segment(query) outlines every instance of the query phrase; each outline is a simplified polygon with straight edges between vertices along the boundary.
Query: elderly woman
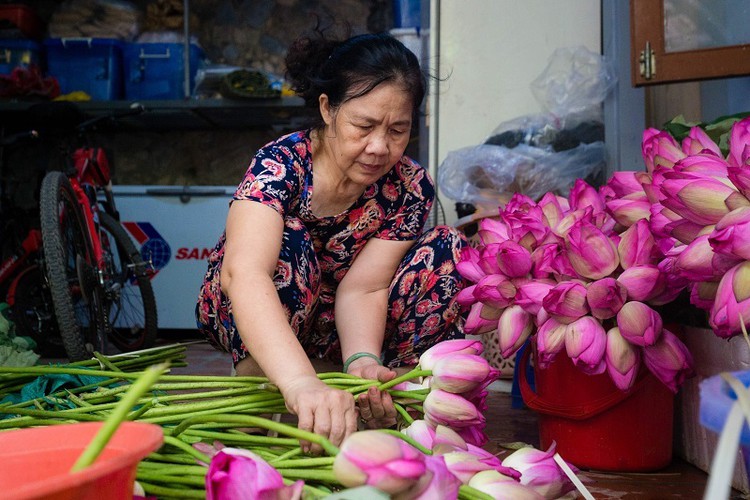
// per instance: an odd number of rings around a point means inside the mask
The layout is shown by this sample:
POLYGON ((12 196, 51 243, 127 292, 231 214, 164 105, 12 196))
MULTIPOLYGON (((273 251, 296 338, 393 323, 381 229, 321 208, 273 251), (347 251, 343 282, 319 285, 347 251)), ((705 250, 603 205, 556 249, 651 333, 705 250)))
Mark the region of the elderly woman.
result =
POLYGON ((355 402, 350 393, 331 388, 319 380, 310 358, 323 358, 343 364, 343 371, 365 378, 389 381, 397 375, 395 370, 416 365, 420 354, 437 342, 462 336, 463 321, 453 298, 464 284, 454 265, 466 240, 454 229, 441 225, 423 232, 434 197, 434 185, 426 170, 404 154, 415 118, 425 93, 425 79, 415 55, 388 34, 365 34, 337 42, 319 34, 298 39, 291 47, 286 58, 288 80, 308 105, 320 111, 318 126, 284 136, 262 147, 253 158, 231 201, 225 231, 212 253, 196 307, 198 327, 216 347, 231 352, 237 375, 265 375, 280 389, 289 410, 298 417, 298 427, 316 432, 337 445, 357 428, 357 417, 372 427, 392 424, 396 411, 388 393, 372 389, 355 402))

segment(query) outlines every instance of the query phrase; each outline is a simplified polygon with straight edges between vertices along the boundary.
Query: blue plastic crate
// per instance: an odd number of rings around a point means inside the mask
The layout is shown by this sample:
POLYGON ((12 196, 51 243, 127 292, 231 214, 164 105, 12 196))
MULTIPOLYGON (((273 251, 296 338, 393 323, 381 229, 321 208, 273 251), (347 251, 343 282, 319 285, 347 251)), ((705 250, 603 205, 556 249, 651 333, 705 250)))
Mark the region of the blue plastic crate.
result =
MULTIPOLYGON (((184 59, 185 47, 183 43, 128 43, 124 48, 125 95, 127 99, 153 100, 160 99, 169 100, 185 98, 184 82, 185 78, 185 63, 184 59)), ((204 57, 203 50, 195 44, 190 44, 189 55, 189 94, 192 95, 196 73, 204 57)))
POLYGON ((122 56, 123 42, 115 39, 91 38, 51 38, 44 41, 46 60, 47 74, 54 77, 58 80, 62 94, 78 91, 86 92, 94 100, 117 100, 123 98, 122 56))
POLYGON ((27 67, 33 64, 40 65, 41 61, 41 46, 37 41, 22 39, 0 39, 0 74, 10 74, 14 68, 19 66, 23 67, 27 67))

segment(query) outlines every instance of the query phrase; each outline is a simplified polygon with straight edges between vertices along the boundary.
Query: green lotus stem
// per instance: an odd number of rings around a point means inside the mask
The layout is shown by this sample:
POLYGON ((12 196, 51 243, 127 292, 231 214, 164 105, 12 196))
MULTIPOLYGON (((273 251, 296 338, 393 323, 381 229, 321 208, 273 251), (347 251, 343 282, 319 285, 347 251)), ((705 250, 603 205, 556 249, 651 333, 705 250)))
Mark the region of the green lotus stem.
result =
POLYGON ((458 496, 459 500, 493 500, 493 497, 490 495, 480 491, 467 485, 461 485, 459 488, 459 492, 458 496))
POLYGON ((298 446, 280 455, 270 462, 274 463, 278 461, 282 461, 302 454, 302 449, 298 446))
POLYGON ((131 412, 126 418, 127 420, 131 421, 139 419, 142 415, 152 408, 153 403, 149 402, 148 403, 144 403, 141 407, 131 412))
POLYGON ((378 429, 377 433, 380 432, 392 435, 406 442, 419 450, 423 453, 427 455, 432 455, 432 451, 425 447, 409 436, 397 430, 391 429, 378 429))
MULTIPOLYGON (((247 412, 253 409, 260 414, 271 413, 277 413, 278 407, 271 407, 260 405, 257 403, 248 403, 244 404, 235 404, 231 406, 220 407, 216 408, 190 412, 190 416, 209 416, 226 413, 247 412)), ((145 422, 162 424, 182 422, 185 416, 185 412, 180 412, 173 414, 165 415, 157 417, 147 417, 140 419, 145 422)))
POLYGON ((314 469, 282 469, 278 471, 285 479, 295 479, 312 480, 335 484, 340 484, 332 470, 314 469))
POLYGON ((145 416, 148 417, 155 417, 180 413, 188 413, 201 410, 210 409, 248 404, 254 404, 257 406, 275 406, 272 404, 283 400, 280 395, 272 394, 254 394, 252 395, 222 399, 215 399, 208 401, 197 401, 189 403, 168 405, 155 408, 145 416))
POLYGON ((416 391, 397 391, 393 390, 388 392, 391 394, 392 398, 396 398, 406 400, 424 401, 429 390, 424 393, 416 391))
POLYGON ((166 487, 152 484, 147 482, 139 481, 145 492, 150 495, 154 495, 160 498, 170 498, 193 499, 191 498, 205 500, 206 495, 205 488, 198 490, 194 490, 166 487))
POLYGON ((110 439, 140 396, 150 389, 151 385, 167 370, 169 364, 163 363, 164 364, 156 365, 143 372, 142 376, 138 378, 131 388, 106 420, 93 439, 84 450, 72 467, 71 472, 79 471, 87 467, 92 464, 102 451, 110 439))
POLYGON ((190 445, 184 442, 178 438, 165 434, 164 437, 164 443, 175 447, 185 452, 197 460, 204 463, 210 463, 211 458, 204 454, 190 445))
POLYGON ((110 370, 116 372, 123 372, 116 364, 111 361, 105 356, 98 352, 94 352, 93 354, 96 359, 103 365, 110 370))
POLYGON ((315 467, 326 466, 332 466, 335 457, 316 457, 312 458, 302 458, 289 460, 273 461, 273 467, 278 469, 283 468, 315 467))
POLYGON ((345 389, 346 391, 354 394, 355 396, 362 392, 364 392, 371 387, 378 386, 379 382, 377 380, 373 380, 364 383, 360 385, 352 387, 345 389))
POLYGON ((402 405, 395 403, 394 402, 394 406, 396 410, 408 425, 409 425, 414 422, 414 420, 403 407, 402 405))
MULTIPOLYGON (((194 457, 182 454, 165 454, 154 452, 147 456, 145 460, 153 460, 173 464, 183 464, 190 465, 195 464, 195 459, 194 457)), ((146 461, 142 461, 141 463, 147 463, 146 461)))
POLYGON ((416 368, 406 373, 387 382, 382 383, 378 387, 379 390, 383 391, 395 386, 399 384, 413 379, 432 375, 432 370, 423 370, 416 368))
POLYGON ((54 411, 48 410, 34 410, 23 408, 14 408, 10 409, 0 407, 0 413, 11 414, 16 414, 24 416, 43 418, 62 418, 63 416, 67 419, 71 419, 79 421, 101 421, 103 417, 69 410, 54 411))
POLYGON ((140 483, 141 478, 148 481, 166 482, 172 484, 182 484, 203 487, 205 487, 205 475, 208 469, 204 468, 203 475, 199 477, 196 475, 168 475, 168 477, 164 477, 164 475, 160 473, 153 473, 139 470, 136 476, 140 483))
POLYGON ((76 420, 64 419, 47 419, 27 417, 24 416, 12 419, 0 420, 0 430, 8 430, 19 429, 29 427, 67 424, 76 423, 76 420))
POLYGON ((192 436, 217 440, 226 445, 233 444, 238 444, 259 445, 268 444, 270 439, 276 440, 273 444, 280 446, 293 446, 298 445, 298 440, 291 438, 272 438, 268 436, 263 436, 243 433, 241 434, 232 434, 192 429, 181 432, 184 434, 188 434, 192 436))
POLYGON ((171 436, 176 436, 192 425, 198 423, 203 423, 211 421, 222 422, 229 422, 234 423, 238 426, 260 427, 302 440, 320 445, 330 456, 336 456, 340 450, 329 441, 323 437, 315 433, 303 430, 293 426, 260 417, 245 415, 232 415, 220 414, 218 415, 194 416, 186 419, 172 430, 171 436))

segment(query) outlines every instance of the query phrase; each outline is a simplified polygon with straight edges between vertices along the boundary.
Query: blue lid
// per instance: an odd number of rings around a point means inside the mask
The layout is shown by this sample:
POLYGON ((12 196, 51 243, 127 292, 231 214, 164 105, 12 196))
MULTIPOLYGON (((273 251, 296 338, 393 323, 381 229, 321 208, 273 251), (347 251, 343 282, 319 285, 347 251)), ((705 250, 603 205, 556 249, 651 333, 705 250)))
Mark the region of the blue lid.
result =
POLYGON ((44 45, 48 47, 61 47, 65 48, 72 47, 117 47, 121 49, 124 44, 121 40, 108 38, 92 38, 88 37, 74 38, 48 38, 44 40, 44 45))

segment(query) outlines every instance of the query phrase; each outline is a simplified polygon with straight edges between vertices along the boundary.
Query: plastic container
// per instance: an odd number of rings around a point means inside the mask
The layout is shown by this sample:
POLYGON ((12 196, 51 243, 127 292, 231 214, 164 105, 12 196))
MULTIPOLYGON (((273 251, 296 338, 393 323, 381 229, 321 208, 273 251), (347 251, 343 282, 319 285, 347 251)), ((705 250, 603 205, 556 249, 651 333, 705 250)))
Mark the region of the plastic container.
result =
POLYGON ((0 39, 0 74, 10 74, 15 67, 27 67, 32 64, 40 65, 41 61, 41 45, 37 42, 33 40, 21 39, 0 39))
POLYGON ((427 39, 422 37, 418 28, 412 28, 398 28, 390 30, 389 33, 395 38, 402 42, 409 50, 413 52, 419 61, 422 62, 423 44, 427 39))
POLYGON ((23 37, 35 39, 41 38, 44 30, 42 22, 33 9, 26 5, 15 4, 0 5, 0 30, 5 31, 9 31, 13 34, 19 34, 23 37))
POLYGON ((148 100, 163 99, 168 100, 184 98, 192 94, 195 84, 195 76, 203 58, 203 50, 198 46, 191 43, 189 53, 189 95, 185 95, 184 83, 185 77, 184 44, 180 43, 129 43, 124 46, 123 55, 125 80, 124 85, 125 97, 130 100, 135 99, 148 100))
POLYGON ((554 441, 562 458, 580 468, 620 472, 648 472, 657 470, 669 465, 672 459, 674 394, 644 368, 632 388, 627 391, 618 390, 606 373, 598 375, 587 375, 574 366, 569 357, 561 352, 545 370, 534 367, 535 393, 530 387, 524 375, 532 349, 528 349, 519 360, 519 373, 521 392, 526 405, 539 413, 539 432, 541 449, 547 449, 554 441))
POLYGON ((393 3, 394 25, 395 28, 421 28, 421 0, 394 0, 393 3))
POLYGON ((44 41, 46 56, 47 75, 57 78, 62 95, 79 90, 85 92, 94 100, 117 100, 123 98, 122 56, 123 42, 115 39, 91 38, 51 38, 44 41))
POLYGON ((101 426, 101 422, 86 422, 16 430, 0 433, 0 447, 4 464, 0 468, 0 484, 2 488, 2 497, 17 500, 41 499, 50 500, 115 500, 132 498, 137 463, 159 447, 164 440, 161 426, 140 422, 123 422, 91 467, 72 474, 70 469, 101 426))

